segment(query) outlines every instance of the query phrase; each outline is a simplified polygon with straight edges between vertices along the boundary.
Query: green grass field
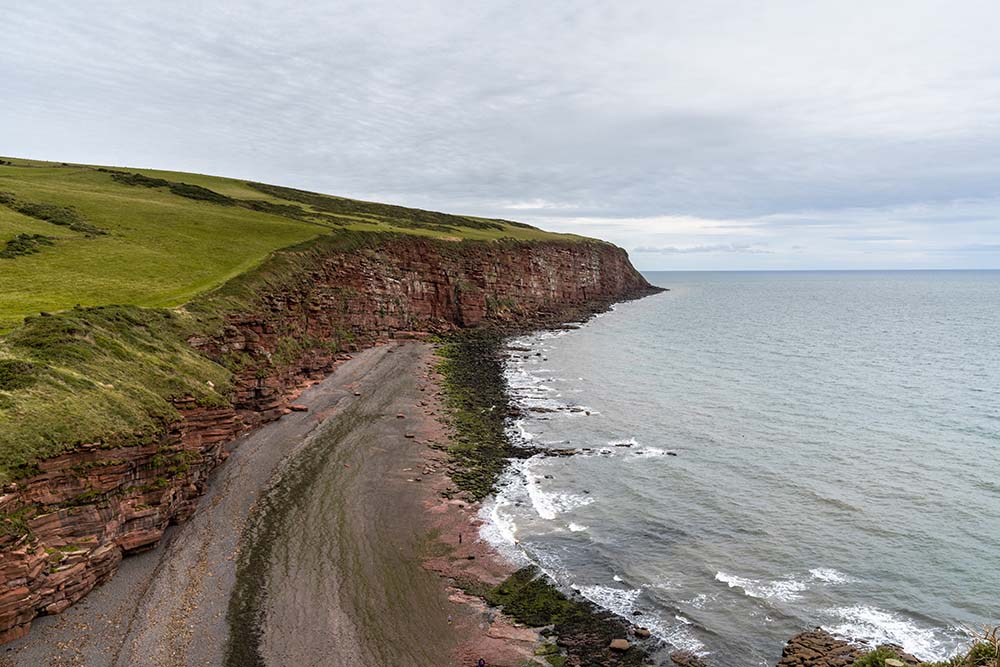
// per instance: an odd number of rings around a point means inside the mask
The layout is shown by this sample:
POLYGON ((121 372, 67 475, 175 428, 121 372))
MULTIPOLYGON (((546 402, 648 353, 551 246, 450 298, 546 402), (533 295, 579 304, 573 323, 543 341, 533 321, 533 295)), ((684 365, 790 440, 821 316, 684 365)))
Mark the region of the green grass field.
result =
MULTIPOLYGON (((335 197, 275 186, 194 174, 48 163, 0 157, 0 483, 38 473, 38 462, 90 442, 110 448, 155 440, 178 415, 171 398, 190 395, 203 405, 228 405, 233 369, 202 356, 187 343, 190 337, 216 334, 229 314, 254 309, 263 286, 273 290, 318 265, 330 252, 350 252, 380 244, 384 235, 410 234, 454 242, 511 239, 581 241, 582 237, 552 234, 519 223, 452 215, 335 197)), ((0 533, 24 530, 24 523, 0 515, 0 533)))
POLYGON ((125 304, 168 307, 180 305, 261 263, 271 252, 339 229, 396 232, 450 239, 567 238, 515 223, 449 215, 346 199, 218 177, 183 173, 48 163, 3 157, 0 161, 0 203, 0 226, 0 334, 16 326, 27 316, 44 311, 60 311, 78 305, 125 304), (95 228, 105 233, 88 233, 30 215, 38 206, 65 210, 83 222, 78 228, 95 228), (35 252, 4 257, 3 247, 20 235, 47 237, 47 241, 35 245, 35 252))

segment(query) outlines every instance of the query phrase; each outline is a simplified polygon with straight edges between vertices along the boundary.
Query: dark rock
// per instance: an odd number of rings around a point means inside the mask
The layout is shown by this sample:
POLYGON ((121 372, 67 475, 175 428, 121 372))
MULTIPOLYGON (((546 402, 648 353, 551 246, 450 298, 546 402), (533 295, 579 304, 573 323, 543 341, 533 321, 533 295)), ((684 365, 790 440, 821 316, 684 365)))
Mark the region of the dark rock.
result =
MULTIPOLYGON (((851 664, 861 656, 873 649, 873 647, 856 645, 840 639, 817 627, 816 630, 802 633, 792 638, 785 646, 778 667, 844 667, 851 664)), ((922 663, 919 659, 905 652, 901 647, 894 645, 881 645, 895 652, 904 664, 914 666, 922 663)))

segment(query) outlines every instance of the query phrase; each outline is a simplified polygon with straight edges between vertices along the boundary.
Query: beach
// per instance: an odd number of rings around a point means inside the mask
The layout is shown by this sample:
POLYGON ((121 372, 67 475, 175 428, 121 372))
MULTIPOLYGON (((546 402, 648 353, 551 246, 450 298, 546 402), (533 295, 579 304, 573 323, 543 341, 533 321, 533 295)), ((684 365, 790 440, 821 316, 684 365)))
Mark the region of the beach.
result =
POLYGON ((440 494, 449 487, 441 452, 428 446, 446 437, 432 369, 435 361, 432 347, 424 342, 375 346, 357 354, 299 396, 295 404, 303 408, 233 443, 228 461, 220 467, 192 519, 173 529, 155 550, 124 560, 119 575, 59 616, 39 618, 29 636, 5 647, 3 665, 155 666, 285 664, 310 665, 412 665, 473 664, 482 655, 493 665, 515 665, 530 657, 538 635, 532 630, 512 626, 478 600, 450 586, 453 577, 495 585, 512 570, 478 540, 478 505, 440 494))

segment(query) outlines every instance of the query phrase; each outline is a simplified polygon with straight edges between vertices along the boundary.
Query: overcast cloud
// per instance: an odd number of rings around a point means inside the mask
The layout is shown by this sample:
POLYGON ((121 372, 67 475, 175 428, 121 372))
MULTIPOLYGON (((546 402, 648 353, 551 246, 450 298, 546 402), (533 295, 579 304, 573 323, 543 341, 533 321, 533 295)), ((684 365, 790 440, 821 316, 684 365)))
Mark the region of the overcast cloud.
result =
POLYGON ((515 2, 63 2, 0 0, 0 154, 77 162, 156 167, 250 178, 349 196, 520 220, 609 239, 626 247, 639 268, 1000 268, 1000 2, 865 1, 515 2))

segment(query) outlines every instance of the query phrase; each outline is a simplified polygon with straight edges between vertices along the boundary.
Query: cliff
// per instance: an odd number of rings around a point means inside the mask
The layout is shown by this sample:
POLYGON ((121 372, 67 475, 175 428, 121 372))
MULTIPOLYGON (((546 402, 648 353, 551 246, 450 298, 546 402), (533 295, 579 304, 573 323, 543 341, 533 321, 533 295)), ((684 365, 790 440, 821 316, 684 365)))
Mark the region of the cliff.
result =
MULTIPOLYGON (((183 314, 163 313, 168 321, 181 316, 196 324, 184 327, 188 352, 175 351, 170 358, 181 359, 193 349, 201 361, 177 366, 176 374, 202 363, 216 366, 211 377, 227 377, 225 389, 203 375, 179 378, 172 386, 212 388, 170 396, 171 410, 157 409, 162 425, 60 446, 63 453, 21 463, 22 476, 4 487, 0 507, 4 517, 0 539, 0 642, 24 635, 37 615, 59 613, 114 574, 123 556, 155 546, 168 525, 190 518, 214 468, 226 459, 225 445, 249 430, 285 415, 300 388, 330 371, 345 354, 388 338, 416 336, 493 323, 527 327, 564 321, 655 290, 633 269, 623 250, 595 240, 452 242, 410 236, 356 234, 330 236, 277 254, 261 268, 230 281, 223 288, 186 305, 183 314)), ((126 307, 92 314, 86 308, 73 313, 73 326, 58 327, 59 314, 37 325, 69 333, 76 352, 100 345, 119 357, 168 349, 173 339, 158 342, 158 327, 126 307), (124 329, 128 347, 88 330, 88 316, 124 329)))

